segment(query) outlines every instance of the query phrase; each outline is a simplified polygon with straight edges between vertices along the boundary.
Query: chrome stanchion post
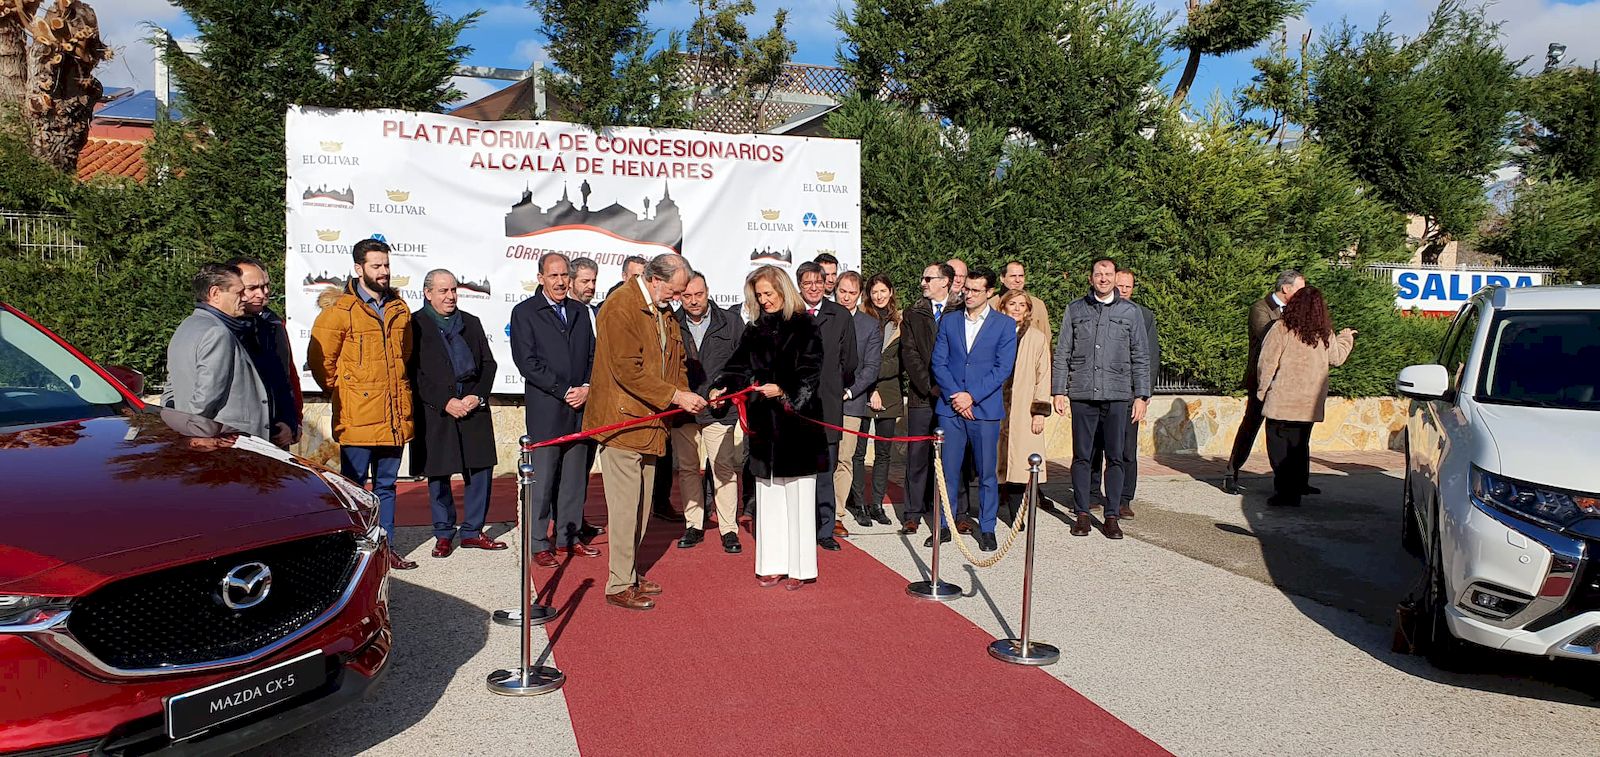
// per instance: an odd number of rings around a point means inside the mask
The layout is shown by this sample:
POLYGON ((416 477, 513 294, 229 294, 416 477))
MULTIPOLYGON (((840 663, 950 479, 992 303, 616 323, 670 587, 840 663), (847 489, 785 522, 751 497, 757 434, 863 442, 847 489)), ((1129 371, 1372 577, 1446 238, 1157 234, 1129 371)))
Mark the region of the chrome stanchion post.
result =
MULTIPOLYGON (((943 513, 943 508, 935 507, 932 530, 933 541, 929 580, 912 582, 907 586, 907 593, 918 598, 932 601, 947 602, 961 596, 962 590, 959 586, 942 581, 940 575, 941 534, 943 529, 939 526, 943 513)), ((936 429, 932 465, 942 465, 942 449, 945 434, 943 429, 936 429)), ((935 501, 946 492, 942 490, 935 493, 935 501)), ((946 527, 953 530, 955 524, 950 524, 946 527)))
POLYGON ((520 665, 517 669, 499 669, 487 676, 486 685, 491 692, 506 696, 528 696, 548 693, 563 687, 566 676, 556 668, 544 666, 534 666, 532 659, 532 626, 547 622, 555 614, 550 608, 534 603, 534 589, 531 579, 531 562, 528 548, 531 536, 533 467, 529 461, 530 438, 525 436, 521 438, 523 460, 518 468, 521 499, 522 571, 520 609, 494 611, 494 621, 504 625, 515 624, 520 625, 521 636, 520 665), (542 618, 535 623, 534 617, 542 618))
POLYGON ((1036 453, 1029 456, 1030 478, 1027 491, 1028 503, 1026 520, 1025 571, 1024 575, 1021 629, 1021 638, 998 640, 989 645, 989 653, 997 659, 1016 664, 1035 666, 1049 665, 1059 660, 1059 650, 1051 645, 1031 640, 1031 598, 1036 540, 1039 530, 1035 521, 1039 498, 1038 481, 1043 462, 1042 456, 1036 453))
POLYGON ((542 625, 554 619, 557 613, 553 608, 535 603, 536 590, 532 582, 532 570, 530 546, 532 539, 532 516, 534 505, 534 469, 532 465, 532 441, 528 435, 520 438, 521 461, 518 467, 518 474, 521 526, 522 599, 520 608, 493 611, 492 619, 496 624, 508 626, 521 626, 525 614, 532 625, 542 625), (527 608, 526 614, 521 608, 527 608))

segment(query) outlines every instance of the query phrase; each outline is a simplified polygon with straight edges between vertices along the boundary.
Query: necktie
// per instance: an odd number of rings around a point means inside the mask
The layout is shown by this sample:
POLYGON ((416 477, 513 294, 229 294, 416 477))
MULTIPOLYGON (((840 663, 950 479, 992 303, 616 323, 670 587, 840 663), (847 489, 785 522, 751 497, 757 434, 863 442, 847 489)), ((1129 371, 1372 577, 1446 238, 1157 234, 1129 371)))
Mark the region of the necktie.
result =
POLYGON ((808 313, 811 317, 815 317, 817 313, 817 307, 808 308, 808 313))
POLYGON ((558 304, 554 307, 564 327, 567 324, 567 318, 564 307, 558 304))
POLYGON ((934 303, 934 307, 936 319, 938 319, 942 314, 943 303, 934 303))

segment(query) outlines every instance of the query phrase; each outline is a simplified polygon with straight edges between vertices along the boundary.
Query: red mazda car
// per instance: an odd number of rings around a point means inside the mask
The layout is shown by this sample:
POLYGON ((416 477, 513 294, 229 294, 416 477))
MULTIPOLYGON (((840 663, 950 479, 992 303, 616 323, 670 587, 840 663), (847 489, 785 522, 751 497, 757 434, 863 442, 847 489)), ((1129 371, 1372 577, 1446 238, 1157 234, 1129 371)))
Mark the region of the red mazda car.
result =
POLYGON ((387 570, 373 496, 332 471, 204 418, 140 403, 141 376, 125 369, 103 369, 31 319, 0 302, 0 755, 228 754, 262 744, 358 699, 384 672, 392 642, 387 600, 387 570))

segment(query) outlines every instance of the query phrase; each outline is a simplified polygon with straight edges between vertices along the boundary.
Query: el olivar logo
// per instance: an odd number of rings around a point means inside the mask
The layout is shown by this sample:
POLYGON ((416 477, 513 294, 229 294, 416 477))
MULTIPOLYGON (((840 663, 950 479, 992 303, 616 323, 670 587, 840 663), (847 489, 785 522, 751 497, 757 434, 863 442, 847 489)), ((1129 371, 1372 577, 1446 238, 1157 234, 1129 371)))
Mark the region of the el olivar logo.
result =
POLYGON ((746 223, 748 231, 787 232, 794 232, 794 224, 781 221, 781 212, 777 210, 764 209, 760 211, 761 221, 751 221, 746 223))
POLYGON ((427 207, 411 203, 411 192, 407 190, 390 189, 386 191, 386 196, 389 202, 383 203, 368 203, 368 212, 378 214, 427 216, 427 207))
POLYGON ((301 254, 324 254, 345 255, 349 254, 351 247, 346 244, 337 244, 342 235, 342 231, 330 229, 318 229, 315 233, 319 241, 315 243, 302 243, 298 245, 298 249, 301 254))
POLYGON ((306 188, 302 195, 302 204, 306 206, 324 207, 348 210, 355 209, 355 193, 348 185, 342 188, 331 188, 325 185, 320 185, 314 188, 306 188))
POLYGON ((302 154, 302 165, 328 165, 358 167, 360 163, 359 157, 342 154, 343 143, 335 141, 323 141, 319 142, 320 153, 302 154))
POLYGON ((835 183, 836 174, 832 171, 825 170, 815 172, 816 183, 806 182, 802 184, 802 191, 806 193, 829 194, 850 194, 850 185, 835 183))

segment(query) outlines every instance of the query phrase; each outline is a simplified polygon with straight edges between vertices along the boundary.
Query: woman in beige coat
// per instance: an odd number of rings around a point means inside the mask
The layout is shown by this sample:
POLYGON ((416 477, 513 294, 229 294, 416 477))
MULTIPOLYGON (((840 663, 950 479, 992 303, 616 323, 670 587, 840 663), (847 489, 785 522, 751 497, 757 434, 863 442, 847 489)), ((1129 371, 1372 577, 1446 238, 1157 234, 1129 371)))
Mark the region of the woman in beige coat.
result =
MULTIPOLYGON (((1051 350, 1049 333, 1031 325, 1032 301, 1026 292, 1014 289, 1000 296, 997 306, 1001 312, 1017 321, 1018 343, 1015 367, 1003 390, 1007 411, 1007 422, 1002 428, 999 451, 999 477, 1002 499, 1002 516, 1007 522, 1014 520, 1015 512, 1029 478, 1028 457, 1033 454, 1045 455, 1044 419, 1051 413, 1051 350)), ((1039 482, 1045 482, 1045 473, 1041 467, 1039 482)))
POLYGON ((1318 289, 1308 286, 1298 292, 1283 309, 1281 319, 1271 326, 1264 339, 1258 363, 1260 381, 1258 391, 1266 421, 1269 458, 1274 472, 1274 493, 1268 500, 1268 505, 1299 506, 1302 495, 1315 492, 1309 488, 1309 442, 1314 424, 1323 420, 1330 367, 1342 365, 1353 347, 1354 330, 1346 328, 1334 334, 1324 298, 1318 289))

